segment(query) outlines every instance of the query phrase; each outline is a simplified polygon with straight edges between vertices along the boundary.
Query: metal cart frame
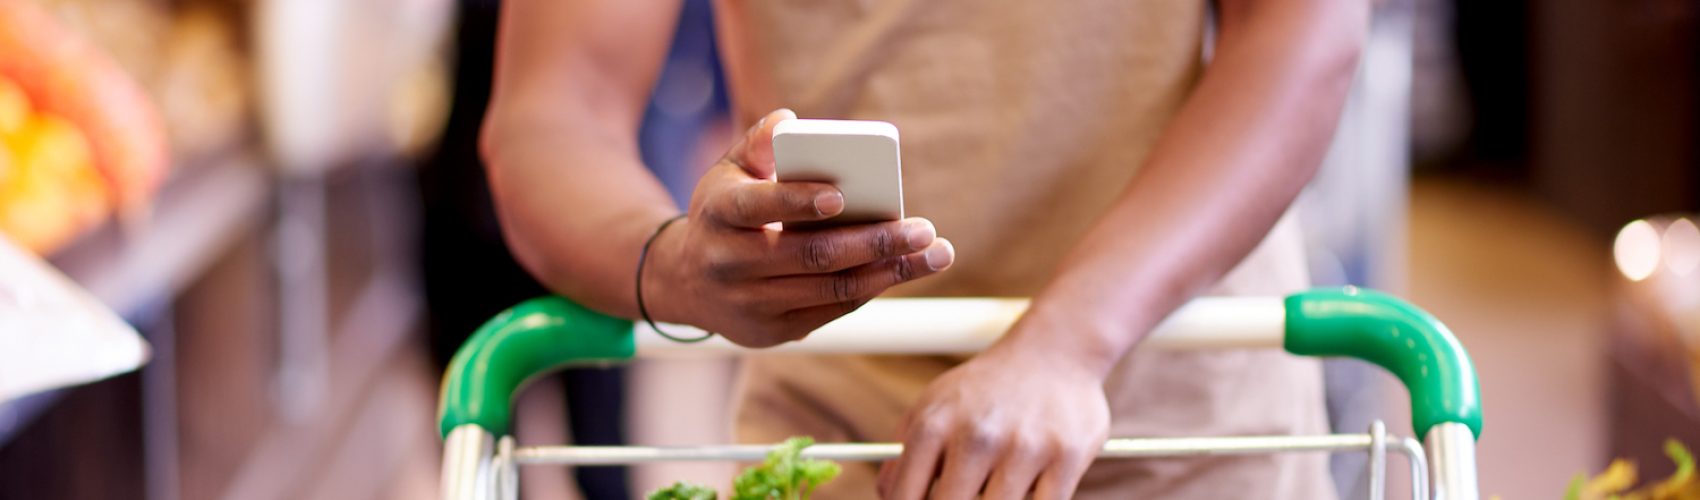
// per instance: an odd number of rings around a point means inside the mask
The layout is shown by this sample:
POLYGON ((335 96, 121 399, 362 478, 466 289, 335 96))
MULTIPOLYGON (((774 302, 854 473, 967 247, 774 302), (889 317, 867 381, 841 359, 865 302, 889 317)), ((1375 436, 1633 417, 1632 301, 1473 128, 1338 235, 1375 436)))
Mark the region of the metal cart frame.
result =
MULTIPOLYGON (((1209 297, 1194 300, 1171 315, 1143 342, 1141 349, 1282 348, 1296 355, 1352 357, 1380 365, 1399 378, 1410 392, 1413 431, 1423 440, 1389 435, 1379 421, 1364 434, 1109 439, 1099 458, 1302 452, 1369 452, 1370 497, 1384 498, 1387 453, 1403 454, 1408 460, 1414 499, 1477 500, 1475 445, 1482 426, 1481 401, 1475 371, 1464 348, 1444 325, 1422 310, 1389 295, 1351 288, 1314 290, 1285 297, 1209 297)), ((720 338, 698 344, 674 344, 646 326, 598 314, 557 296, 525 302, 489 320, 457 353, 443 379, 440 403, 440 429, 445 441, 441 482, 443 499, 463 500, 517 497, 517 466, 536 464, 607 465, 655 461, 714 460, 759 461, 771 447, 759 445, 671 447, 516 446, 510 434, 512 398, 528 380, 568 365, 617 363, 636 358, 742 350, 720 338)), ((1026 308, 1026 299, 928 298, 924 299, 879 299, 811 334, 810 338, 774 348, 792 352, 969 353, 982 349, 1004 332, 1026 308)), ((827 443, 805 448, 804 457, 848 461, 879 461, 900 455, 900 443, 827 443)))

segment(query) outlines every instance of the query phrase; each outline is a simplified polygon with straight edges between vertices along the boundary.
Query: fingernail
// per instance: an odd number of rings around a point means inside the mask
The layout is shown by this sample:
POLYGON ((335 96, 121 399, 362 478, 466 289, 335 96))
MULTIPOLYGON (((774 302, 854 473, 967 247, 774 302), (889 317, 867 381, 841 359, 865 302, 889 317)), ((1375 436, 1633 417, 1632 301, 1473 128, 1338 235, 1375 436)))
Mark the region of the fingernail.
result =
POLYGON ((844 199, 842 193, 835 191, 818 194, 813 204, 820 215, 827 216, 838 215, 844 208, 844 199))
POLYGON ((939 245, 931 247, 925 252, 924 257, 930 270, 935 271, 939 271, 948 267, 952 264, 954 257, 954 251, 953 247, 948 240, 941 240, 939 245))
POLYGON ((906 225, 906 240, 908 245, 911 250, 920 250, 928 247, 936 237, 936 230, 928 221, 915 221, 906 225))

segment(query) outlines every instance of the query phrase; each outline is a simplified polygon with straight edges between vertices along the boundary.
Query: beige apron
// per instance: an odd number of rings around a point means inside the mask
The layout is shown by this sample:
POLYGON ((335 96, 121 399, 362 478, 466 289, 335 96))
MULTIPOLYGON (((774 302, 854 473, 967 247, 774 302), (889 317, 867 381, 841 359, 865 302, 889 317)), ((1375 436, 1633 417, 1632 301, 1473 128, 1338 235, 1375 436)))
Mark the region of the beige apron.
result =
MULTIPOLYGON (((1062 256, 1119 194, 1200 74, 1206 0, 969 1, 965 0, 721 0, 717 5, 720 38, 739 120, 747 124, 776 107, 790 107, 804 117, 886 120, 900 128, 907 215, 930 218, 959 251, 953 269, 891 291, 892 296, 1031 296, 1047 281, 1062 256)), ((1118 366, 1105 387, 1113 411, 1112 436, 1321 433, 1326 429, 1319 364, 1274 351, 1184 353, 1135 351, 1118 366)), ((744 363, 736 421, 741 442, 774 442, 792 435, 811 435, 822 441, 890 441, 905 410, 929 381, 961 360, 944 357, 755 355, 744 363)), ((1078 498, 1333 498, 1324 455, 1105 461, 1094 466, 1083 483, 1078 498)), ((1215 291, 1225 294, 1281 294, 1306 286, 1300 236, 1289 216, 1215 291)), ((848 463, 844 477, 820 491, 819 498, 871 498, 876 467, 848 463)))

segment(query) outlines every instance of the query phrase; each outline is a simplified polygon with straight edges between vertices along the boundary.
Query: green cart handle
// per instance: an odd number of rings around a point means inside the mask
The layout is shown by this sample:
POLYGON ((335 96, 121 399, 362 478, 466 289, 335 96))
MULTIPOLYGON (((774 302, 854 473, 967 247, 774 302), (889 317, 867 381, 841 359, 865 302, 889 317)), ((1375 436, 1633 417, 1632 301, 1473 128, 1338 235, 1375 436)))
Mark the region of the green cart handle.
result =
POLYGON ((511 427, 511 400, 529 380, 570 365, 625 362, 635 355, 635 346, 631 321, 610 317, 590 310, 559 296, 547 296, 527 301, 497 315, 482 325, 454 355, 442 381, 438 412, 443 437, 460 424, 475 424, 497 436, 507 435, 511 427))
POLYGON ((1407 302, 1387 294, 1352 287, 1341 289, 1318 289, 1291 295, 1285 299, 1286 319, 1284 347, 1290 353, 1308 356, 1333 356, 1353 358, 1379 365, 1400 379, 1409 392, 1413 428, 1418 436, 1427 436, 1436 425, 1449 422, 1466 425, 1476 439, 1480 439, 1482 424, 1482 404, 1477 374, 1466 350, 1451 331, 1435 317, 1407 302))
MULTIPOLYGON (((1478 438, 1481 430, 1481 400, 1475 371, 1464 348, 1446 327, 1428 313, 1389 295, 1356 288, 1311 290, 1284 298, 1284 327, 1277 331, 1286 350, 1298 355, 1351 357, 1380 365, 1398 377, 1409 389, 1415 435, 1428 436, 1430 429, 1443 423, 1460 423, 1478 438)), ((497 316, 481 327, 454 357, 443 379, 439 410, 441 432, 445 437, 458 426, 471 423, 498 437, 510 433, 512 398, 528 380, 568 365, 625 362, 633 357, 637 351, 632 322, 599 314, 558 296, 529 300, 497 316)))

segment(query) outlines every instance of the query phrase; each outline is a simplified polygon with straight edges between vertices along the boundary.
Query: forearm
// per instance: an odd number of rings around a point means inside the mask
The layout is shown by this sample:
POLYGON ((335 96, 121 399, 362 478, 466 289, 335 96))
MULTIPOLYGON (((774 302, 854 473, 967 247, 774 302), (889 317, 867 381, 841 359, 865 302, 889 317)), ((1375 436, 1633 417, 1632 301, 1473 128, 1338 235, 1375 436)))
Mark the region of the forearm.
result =
POLYGON ((596 1, 510 0, 503 4, 492 93, 479 142, 504 235, 518 261, 549 288, 604 313, 630 317, 636 316, 633 273, 641 244, 658 223, 678 211, 658 181, 642 165, 637 146, 637 132, 649 93, 666 52, 676 18, 660 13, 678 12, 677 0, 644 0, 596 1))
POLYGON ((623 317, 636 317, 634 282, 637 258, 644 241, 661 221, 676 214, 678 210, 658 181, 643 167, 635 147, 593 131, 579 130, 565 118, 549 124, 511 122, 499 126, 496 117, 488 125, 501 132, 489 135, 485 148, 491 187, 508 244, 519 262, 548 288, 599 311, 623 317))
POLYGON ((1224 6, 1215 60, 1116 203, 1074 248, 1052 282, 1037 296, 1030 312, 1002 344, 1029 352, 1054 354, 1065 363, 1080 363, 1102 376, 1166 315, 1220 279, 1261 241, 1315 171, 1326 150, 1353 75, 1367 17, 1364 3, 1323 1, 1251 6, 1224 6))

